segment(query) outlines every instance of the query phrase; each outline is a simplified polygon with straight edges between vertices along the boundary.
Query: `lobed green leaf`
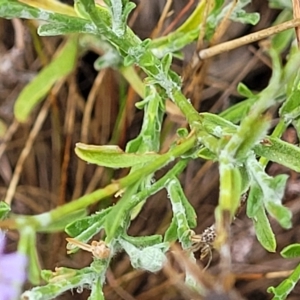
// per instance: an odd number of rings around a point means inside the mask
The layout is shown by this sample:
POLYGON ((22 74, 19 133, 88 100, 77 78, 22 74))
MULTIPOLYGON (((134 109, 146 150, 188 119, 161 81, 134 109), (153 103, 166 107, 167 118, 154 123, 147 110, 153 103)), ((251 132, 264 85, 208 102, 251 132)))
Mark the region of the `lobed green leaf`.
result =
POLYGON ((164 253, 168 250, 168 243, 163 243, 157 244, 147 247, 140 249, 122 239, 118 241, 130 257, 130 262, 134 268, 140 268, 152 272, 156 272, 160 270, 163 266, 167 259, 164 253))
POLYGON ((291 228, 291 221, 292 215, 290 211, 285 207, 281 203, 284 193, 287 178, 288 178, 286 174, 278 175, 275 177, 271 177, 265 173, 263 168, 261 164, 257 162, 254 156, 250 156, 247 160, 246 164, 251 180, 251 186, 253 186, 252 192, 250 200, 252 207, 251 209, 249 208, 248 212, 255 217, 257 212, 255 206, 255 200, 260 206, 262 202, 263 203, 269 214, 277 220, 282 227, 287 228, 291 228))
POLYGON ((190 226, 195 227, 196 214, 193 208, 190 204, 187 199, 183 200, 182 195, 183 197, 182 189, 179 181, 176 177, 172 177, 167 184, 167 190, 172 206, 173 214, 176 221, 177 229, 177 237, 182 244, 182 247, 185 249, 191 246, 190 235, 191 229, 190 231, 190 226))

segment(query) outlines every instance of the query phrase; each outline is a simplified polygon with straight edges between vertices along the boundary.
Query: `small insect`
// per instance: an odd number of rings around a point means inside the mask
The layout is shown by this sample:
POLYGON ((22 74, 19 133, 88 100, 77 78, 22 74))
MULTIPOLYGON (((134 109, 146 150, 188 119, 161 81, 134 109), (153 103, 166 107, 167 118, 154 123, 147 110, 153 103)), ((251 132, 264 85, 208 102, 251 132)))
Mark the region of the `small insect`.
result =
POLYGON ((102 259, 108 259, 111 253, 110 249, 106 244, 104 241, 92 241, 91 244, 88 244, 84 243, 72 238, 66 238, 66 240, 72 245, 68 245, 67 248, 70 250, 74 248, 74 246, 81 248, 81 249, 92 253, 95 258, 102 259))
POLYGON ((191 241, 193 242, 191 249, 194 252, 200 250, 200 260, 202 260, 209 255, 209 260, 205 269, 208 267, 212 259, 212 254, 213 244, 215 240, 216 237, 215 226, 213 225, 204 230, 202 234, 198 234, 192 233, 191 237, 191 241))

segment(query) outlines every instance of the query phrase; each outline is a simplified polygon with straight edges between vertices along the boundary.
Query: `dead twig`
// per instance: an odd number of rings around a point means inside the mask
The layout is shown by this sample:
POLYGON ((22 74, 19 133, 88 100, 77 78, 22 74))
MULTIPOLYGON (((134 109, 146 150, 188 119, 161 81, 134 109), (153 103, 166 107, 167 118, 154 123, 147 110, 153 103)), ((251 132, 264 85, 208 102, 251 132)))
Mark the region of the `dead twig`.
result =
POLYGON ((281 24, 273 26, 268 28, 236 39, 211 47, 207 49, 204 49, 199 52, 199 57, 202 59, 206 59, 214 56, 234 49, 268 37, 275 34, 295 27, 300 26, 300 19, 293 19, 293 20, 285 22, 281 24))

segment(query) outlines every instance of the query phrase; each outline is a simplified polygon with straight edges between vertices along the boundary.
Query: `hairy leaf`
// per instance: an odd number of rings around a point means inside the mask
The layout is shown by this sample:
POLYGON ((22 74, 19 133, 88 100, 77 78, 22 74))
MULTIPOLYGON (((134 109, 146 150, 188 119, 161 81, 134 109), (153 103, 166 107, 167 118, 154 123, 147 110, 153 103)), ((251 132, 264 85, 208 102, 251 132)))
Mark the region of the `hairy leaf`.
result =
POLYGON ((267 217, 263 206, 260 206, 260 209, 257 209, 255 216, 253 219, 256 235, 258 240, 265 249, 271 252, 275 252, 276 250, 276 241, 275 236, 270 225, 269 221, 267 217))

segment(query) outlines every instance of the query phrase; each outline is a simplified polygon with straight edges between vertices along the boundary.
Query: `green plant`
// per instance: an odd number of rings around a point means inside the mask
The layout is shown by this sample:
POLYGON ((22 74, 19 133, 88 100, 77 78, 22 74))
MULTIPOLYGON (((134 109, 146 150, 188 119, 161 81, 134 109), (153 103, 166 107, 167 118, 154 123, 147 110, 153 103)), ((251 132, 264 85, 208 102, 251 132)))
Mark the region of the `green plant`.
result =
MULTIPOLYGON (((144 121, 139 135, 127 144, 125 151, 116 146, 98 146, 76 143, 75 154, 86 162, 112 168, 131 168, 128 175, 102 188, 43 214, 34 216, 14 215, 2 221, 0 226, 19 230, 21 237, 18 249, 29 257, 30 281, 39 282, 39 272, 34 244, 36 233, 64 230, 70 236, 68 249, 71 254, 82 248, 91 252, 95 258, 90 266, 79 270, 61 267, 54 272, 42 270, 42 277, 47 283, 24 293, 22 297, 30 299, 52 299, 69 289, 87 287, 92 291, 89 299, 104 299, 102 288, 110 261, 117 252, 124 250, 129 255, 133 268, 140 268, 154 272, 162 268, 166 260, 165 254, 173 241, 179 241, 185 250, 191 249, 195 240, 192 230, 196 225, 196 213, 184 194, 178 177, 189 161, 201 158, 218 161, 220 178, 219 203, 215 211, 215 224, 216 238, 213 244, 225 261, 230 224, 234 220, 242 195, 248 192, 247 215, 253 220, 258 240, 265 249, 272 252, 276 251, 276 239, 269 222, 268 215, 276 219, 283 228, 291 228, 292 213, 281 203, 287 178, 286 174, 273 177, 266 174, 264 169, 268 161, 277 162, 295 171, 300 172, 300 148, 279 139, 285 130, 291 123, 299 133, 299 78, 300 54, 296 46, 292 45, 286 64, 282 64, 281 53, 291 41, 291 32, 283 32, 273 38, 267 51, 272 61, 273 73, 267 88, 255 95, 245 85, 239 84, 238 91, 246 99, 218 115, 207 113, 198 113, 181 91, 181 77, 170 69, 173 55, 179 56, 182 48, 197 39, 200 33, 209 41, 213 31, 225 16, 229 15, 232 20, 254 24, 258 21, 258 14, 248 14, 242 8, 251 1, 240 0, 233 10, 231 4, 225 7, 223 1, 215 1, 212 8, 205 7, 205 1, 201 1, 186 23, 163 39, 141 41, 127 25, 127 17, 134 7, 132 2, 125 0, 105 1, 106 7, 95 5, 94 0, 77 0, 74 7, 77 15, 69 15, 34 7, 12 0, 0 0, 0 17, 34 19, 45 21, 37 30, 41 36, 67 35, 67 41, 60 53, 21 93, 15 105, 15 118, 21 122, 27 119, 32 109, 48 92, 53 84, 73 70, 78 53, 85 51, 82 41, 88 36, 95 43, 100 43, 107 53, 94 64, 99 69, 108 66, 120 68, 124 72, 134 64, 140 67, 147 76, 143 83, 136 80, 133 84, 144 99, 136 105, 144 111, 144 121), (139 211, 140 207, 147 198, 162 189, 166 189, 172 205, 173 215, 171 223, 164 236, 156 235, 141 237, 128 236, 127 231, 132 219, 139 211), (171 99, 183 113, 189 125, 190 131, 180 130, 178 138, 166 153, 160 153, 160 137, 166 99, 171 99), (102 210, 93 215, 86 216, 87 207, 117 193, 123 193, 116 205, 102 210), (267 112, 273 105, 280 105, 280 121, 269 136, 267 134, 271 127, 271 115, 267 112), (153 184, 152 178, 155 172, 176 160, 174 167, 153 184), (105 242, 86 244, 103 229, 105 233, 105 242), (207 14, 205 33, 198 20, 203 20, 207 14)), ((279 291, 270 287, 276 299, 284 299, 290 289, 284 287, 279 291)), ((296 268, 292 281, 297 282, 300 276, 296 268)), ((211 291, 201 288, 201 293, 206 294, 211 291)))

